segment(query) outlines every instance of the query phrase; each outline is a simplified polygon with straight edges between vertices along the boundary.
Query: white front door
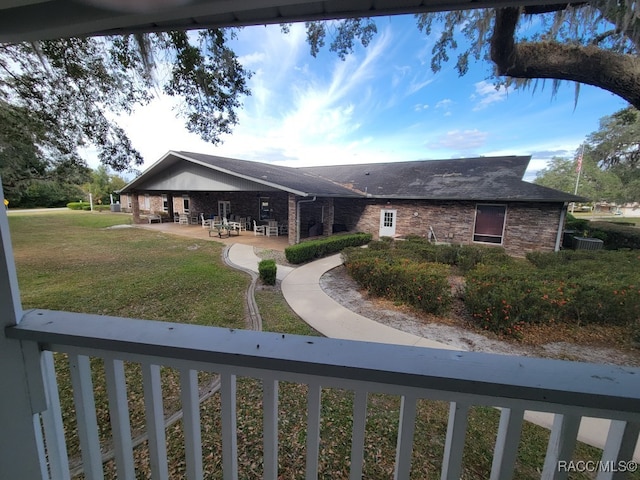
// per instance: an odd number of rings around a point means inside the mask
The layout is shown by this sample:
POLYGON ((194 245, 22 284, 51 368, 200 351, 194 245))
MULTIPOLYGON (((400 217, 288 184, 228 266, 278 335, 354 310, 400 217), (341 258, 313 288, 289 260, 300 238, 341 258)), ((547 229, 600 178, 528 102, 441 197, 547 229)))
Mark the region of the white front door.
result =
POLYGON ((380 215, 380 221, 379 236, 382 237, 384 236, 391 237, 395 236, 396 230, 396 220, 397 210, 383 209, 380 215))

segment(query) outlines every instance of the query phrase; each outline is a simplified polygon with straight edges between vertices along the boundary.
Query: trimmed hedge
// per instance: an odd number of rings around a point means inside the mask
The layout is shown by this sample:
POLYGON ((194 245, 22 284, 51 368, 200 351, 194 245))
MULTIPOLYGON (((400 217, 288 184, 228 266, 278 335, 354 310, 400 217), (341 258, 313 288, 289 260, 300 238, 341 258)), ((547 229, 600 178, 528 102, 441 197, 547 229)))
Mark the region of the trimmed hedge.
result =
POLYGON ((640 228, 618 224, 610 222, 590 222, 589 229, 590 235, 596 238, 601 238, 604 242, 604 248, 609 250, 626 249, 640 249, 640 228))
POLYGON ((603 240, 605 249, 609 250, 628 249, 640 249, 640 229, 632 225, 623 224, 622 222, 591 221, 583 219, 576 219, 572 214, 567 214, 566 229, 576 231, 578 236, 582 236, 596 238, 603 240))
POLYGON ((578 325, 592 323, 624 325, 632 326, 640 317, 640 284, 637 273, 640 262, 638 254, 633 252, 565 251, 558 254, 550 253, 529 254, 526 261, 518 261, 517 268, 497 265, 480 265, 466 276, 465 303, 482 328, 498 333, 518 337, 522 335, 523 327, 529 323, 545 323, 564 322, 578 325))
POLYGON ((452 300, 448 278, 450 266, 442 264, 410 261, 406 259, 402 260, 390 260, 381 250, 366 252, 366 250, 360 255, 352 255, 345 264, 348 272, 355 281, 368 290, 370 294, 387 298, 408 304, 428 313, 439 315, 446 314, 449 310, 452 300))
POLYGON ((404 258, 419 262, 431 262, 442 263, 458 267, 464 272, 471 270, 479 263, 507 263, 511 261, 511 257, 505 253, 503 249, 499 247, 446 244, 448 245, 437 245, 429 242, 423 238, 417 237, 410 237, 403 241, 392 242, 380 241, 374 241, 369 244, 369 248, 375 250, 385 250, 395 258, 404 258))
POLYGON ((358 233, 354 234, 336 235, 323 239, 307 241, 285 248, 285 255, 288 262, 294 264, 298 264, 306 262, 338 252, 348 247, 365 245, 371 241, 373 235, 365 233, 358 233))
POLYGON ((275 285, 276 281, 277 266, 275 260, 271 259, 266 259, 260 261, 258 265, 258 269, 260 278, 263 283, 269 285, 275 285))
POLYGON ((68 208, 72 210, 84 210, 85 208, 86 207, 90 209, 90 204, 86 202, 71 202, 66 204, 67 208, 68 208))

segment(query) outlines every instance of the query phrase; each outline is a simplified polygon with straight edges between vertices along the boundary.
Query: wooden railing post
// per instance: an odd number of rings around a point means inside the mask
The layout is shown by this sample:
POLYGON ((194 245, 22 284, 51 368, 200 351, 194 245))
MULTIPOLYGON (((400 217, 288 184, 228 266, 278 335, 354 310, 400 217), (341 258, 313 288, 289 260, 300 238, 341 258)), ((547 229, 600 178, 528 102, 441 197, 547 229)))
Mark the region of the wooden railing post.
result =
POLYGON ((0 398, 0 423, 2 430, 0 437, 0 478, 13 479, 23 478, 27 479, 48 478, 45 462, 41 431, 37 431, 40 427, 39 413, 47 407, 41 373, 38 347, 31 342, 24 342, 8 339, 5 333, 5 328, 19 324, 22 314, 22 309, 6 210, 4 206, 4 196, 0 185, 0 384, 4 390, 0 398))

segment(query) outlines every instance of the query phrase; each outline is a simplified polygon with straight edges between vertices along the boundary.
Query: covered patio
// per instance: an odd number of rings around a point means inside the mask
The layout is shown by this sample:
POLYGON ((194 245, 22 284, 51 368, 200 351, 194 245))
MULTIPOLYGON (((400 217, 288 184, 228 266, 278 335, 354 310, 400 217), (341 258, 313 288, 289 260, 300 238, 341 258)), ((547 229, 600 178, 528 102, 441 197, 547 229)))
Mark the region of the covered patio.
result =
POLYGON ((195 224, 183 225, 170 222, 166 223, 139 223, 137 227, 160 232, 188 237, 200 240, 214 241, 228 245, 238 243, 253 246, 259 248, 282 251, 289 245, 287 236, 278 236, 254 235, 254 231, 241 231, 239 235, 235 235, 221 238, 215 235, 209 235, 209 229, 195 224))
POLYGON ((284 235, 291 246, 306 237, 331 234, 334 229, 334 198, 361 198, 362 194, 332 181, 291 168, 268 164, 187 152, 170 151, 120 191, 122 210, 133 214, 135 223, 146 222, 145 216, 151 214, 161 214, 166 222, 173 222, 176 215, 187 220, 181 223, 189 225, 201 223, 201 219, 224 218, 245 223, 248 231, 272 221, 278 224, 278 236, 284 235))

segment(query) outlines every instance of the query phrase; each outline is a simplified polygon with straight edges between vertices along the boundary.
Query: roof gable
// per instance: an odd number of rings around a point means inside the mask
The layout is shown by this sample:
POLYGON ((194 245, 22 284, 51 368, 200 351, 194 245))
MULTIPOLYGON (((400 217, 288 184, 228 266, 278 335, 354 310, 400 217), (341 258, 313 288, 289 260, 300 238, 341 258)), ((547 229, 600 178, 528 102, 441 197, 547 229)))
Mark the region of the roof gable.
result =
POLYGON ((314 196, 357 197, 359 194, 328 180, 303 172, 299 169, 258 162, 187 152, 178 152, 170 151, 138 177, 123 188, 121 192, 125 193, 136 190, 193 191, 228 191, 241 190, 248 191, 265 190, 279 190, 302 196, 314 196), (192 174, 197 171, 208 180, 196 179, 192 174), (173 178, 172 172, 176 174, 173 178), (191 175, 186 175, 189 171, 191 175))

